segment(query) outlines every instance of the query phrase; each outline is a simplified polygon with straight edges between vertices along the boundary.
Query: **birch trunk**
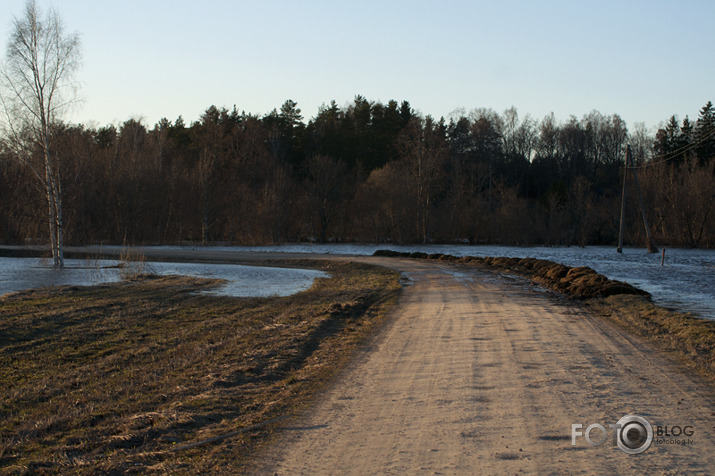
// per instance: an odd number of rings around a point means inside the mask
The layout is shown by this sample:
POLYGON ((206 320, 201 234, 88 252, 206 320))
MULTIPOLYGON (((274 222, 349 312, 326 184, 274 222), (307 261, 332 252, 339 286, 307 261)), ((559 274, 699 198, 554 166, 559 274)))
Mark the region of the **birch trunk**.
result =
POLYGON ((79 66, 80 55, 78 34, 65 34, 60 17, 55 11, 50 10, 45 17, 41 17, 35 1, 28 0, 25 7, 25 16, 14 19, 6 54, 6 60, 0 69, 0 103, 7 119, 10 141, 24 161, 46 188, 49 232, 54 266, 60 268, 64 266, 63 241, 63 214, 59 157, 52 139, 53 130, 61 120, 59 114, 73 102, 74 90, 74 74, 79 66), (35 155, 38 149, 42 149, 42 160, 35 155), (41 162, 44 166, 44 180, 41 174, 41 162))

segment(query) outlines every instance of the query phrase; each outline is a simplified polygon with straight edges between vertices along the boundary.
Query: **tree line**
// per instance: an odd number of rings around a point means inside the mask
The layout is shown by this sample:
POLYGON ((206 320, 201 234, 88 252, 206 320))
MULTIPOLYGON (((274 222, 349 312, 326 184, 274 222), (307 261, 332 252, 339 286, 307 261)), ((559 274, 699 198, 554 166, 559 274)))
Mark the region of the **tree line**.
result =
MULTIPOLYGON (((671 118, 653 135, 640 123, 630 130, 620 116, 595 112, 561 121, 551 114, 540 120, 520 116, 514 107, 500 113, 482 108, 438 120, 418 114, 407 101, 382 103, 359 96, 342 108, 332 101, 306 123, 297 104, 291 99, 265 116, 210 106, 194 123, 163 119, 150 127, 133 118, 120 124, 94 127, 57 122, 52 124, 53 149, 61 169, 64 239, 69 243, 214 243, 259 244, 304 241, 320 242, 423 243, 443 242, 565 245, 616 244, 626 148, 631 148, 654 241, 661 245, 715 247, 715 173, 715 113, 710 101, 700 111, 696 120, 671 118)), ((47 207, 47 198, 17 152, 4 141, 0 154, 0 241, 10 244, 46 239, 46 217, 37 211, 47 207)), ((626 244, 644 245, 645 239, 635 193, 628 193, 626 244)), ((41 146, 30 152, 42 159, 41 146)))
MULTIPOLYGON (((551 114, 539 121, 528 116, 520 118, 515 107, 499 113, 486 108, 452 115, 449 121, 418 115, 407 101, 374 102, 360 96, 341 108, 333 101, 305 124, 298 105, 290 99, 269 114, 257 115, 211 106, 189 126, 182 118, 161 120, 150 128, 139 119, 130 119, 118 126, 90 127, 68 123, 62 119, 76 92, 75 74, 80 63, 79 36, 65 31, 58 13, 51 9, 43 17, 34 0, 27 0, 24 17, 14 18, 5 58, 0 72, 0 243, 44 242, 48 224, 54 266, 63 267, 63 243, 227 243, 256 244, 298 241, 325 242, 427 243, 440 242, 562 245, 613 244, 616 238, 620 182, 641 171, 643 189, 637 189, 644 222, 653 223, 655 241, 669 245, 713 247, 713 145, 715 141, 712 102, 705 104, 695 122, 673 116, 652 138, 642 123, 630 130, 618 115, 605 116, 596 111, 561 123, 551 114)), ((646 230, 629 225, 625 243, 643 244, 646 230)), ((637 222, 635 207, 631 204, 626 215, 629 223, 637 222)))

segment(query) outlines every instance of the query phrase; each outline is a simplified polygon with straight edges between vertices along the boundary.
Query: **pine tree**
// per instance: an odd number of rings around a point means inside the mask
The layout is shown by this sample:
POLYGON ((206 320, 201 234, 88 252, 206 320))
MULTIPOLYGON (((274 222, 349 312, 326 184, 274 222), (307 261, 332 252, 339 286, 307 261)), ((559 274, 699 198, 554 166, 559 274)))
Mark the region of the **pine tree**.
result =
POLYGON ((697 153, 701 164, 709 161, 715 154, 715 110, 711 101, 707 101, 709 102, 702 108, 694 130, 694 141, 698 144, 697 149, 697 153))
POLYGON ((694 126, 687 115, 683 120, 681 128, 680 135, 677 142, 677 150, 681 151, 686 157, 690 157, 693 153, 690 148, 693 142, 694 126))
POLYGON ((674 152, 679 148, 681 132, 677 116, 673 115, 664 128, 660 128, 657 132, 655 138, 654 150, 657 157, 662 158, 668 158, 672 157, 674 152))

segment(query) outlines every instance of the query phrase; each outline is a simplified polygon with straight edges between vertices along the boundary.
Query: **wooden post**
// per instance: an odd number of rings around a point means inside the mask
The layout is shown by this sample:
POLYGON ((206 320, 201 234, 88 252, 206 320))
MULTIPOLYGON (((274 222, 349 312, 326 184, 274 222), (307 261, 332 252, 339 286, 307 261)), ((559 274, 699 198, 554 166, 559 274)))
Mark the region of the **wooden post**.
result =
POLYGON ((665 252, 665 248, 663 248, 662 253, 661 266, 664 266, 665 252))
POLYGON ((627 150, 623 176, 624 174, 622 193, 620 220, 619 237, 617 251, 618 253, 622 253, 623 241, 624 228, 625 220, 625 212, 626 190, 627 177, 628 165, 630 157, 630 149, 628 146, 627 150))

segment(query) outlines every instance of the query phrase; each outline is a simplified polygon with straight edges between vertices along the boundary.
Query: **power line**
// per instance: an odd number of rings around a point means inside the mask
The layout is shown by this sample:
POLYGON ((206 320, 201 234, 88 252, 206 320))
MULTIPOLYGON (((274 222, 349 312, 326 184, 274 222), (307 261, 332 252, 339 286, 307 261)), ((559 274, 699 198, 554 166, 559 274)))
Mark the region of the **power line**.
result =
POLYGON ((711 137, 715 135, 715 128, 706 135, 695 142, 686 145, 672 152, 652 157, 649 162, 641 165, 629 165, 627 168, 631 169, 642 168, 653 166, 668 162, 685 155, 686 153, 703 143, 711 137), (656 162, 654 161, 657 159, 663 159, 656 162))

